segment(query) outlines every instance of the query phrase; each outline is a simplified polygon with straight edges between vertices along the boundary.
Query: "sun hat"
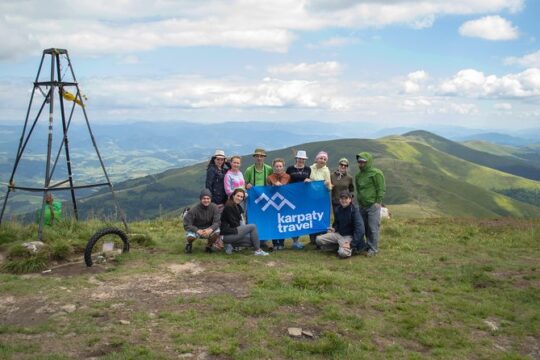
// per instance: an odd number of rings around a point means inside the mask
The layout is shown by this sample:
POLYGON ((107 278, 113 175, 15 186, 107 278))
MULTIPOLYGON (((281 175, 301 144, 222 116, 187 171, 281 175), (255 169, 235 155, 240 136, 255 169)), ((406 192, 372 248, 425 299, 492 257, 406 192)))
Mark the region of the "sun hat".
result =
POLYGON ((260 155, 265 157, 267 156, 265 150, 261 148, 256 148, 252 156, 260 155))
POLYGON ((226 156, 225 157, 225 152, 222 150, 216 150, 213 156, 214 157, 221 157, 225 158, 226 156))
POLYGON ((301 159, 308 159, 306 152, 307 151, 302 150, 298 150, 296 156, 296 158, 301 159))
POLYGON ((338 164, 344 164, 349 165, 349 162, 347 158, 343 157, 344 158, 340 158, 338 164))

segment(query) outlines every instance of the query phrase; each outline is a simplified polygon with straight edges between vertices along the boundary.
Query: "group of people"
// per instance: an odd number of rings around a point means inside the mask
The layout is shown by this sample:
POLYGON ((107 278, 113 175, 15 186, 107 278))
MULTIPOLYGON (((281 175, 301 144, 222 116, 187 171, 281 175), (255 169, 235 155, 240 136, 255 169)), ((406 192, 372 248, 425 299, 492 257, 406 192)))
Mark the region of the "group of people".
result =
MULTIPOLYGON (((346 158, 339 159, 337 168, 333 171, 328 168, 327 163, 329 158, 327 152, 321 151, 315 156, 315 162, 310 166, 306 166, 307 154, 304 150, 297 151, 294 164, 287 167, 284 159, 280 158, 273 159, 271 166, 265 163, 266 153, 264 149, 257 148, 253 153, 254 163, 241 172, 241 156, 233 156, 227 159, 223 150, 217 150, 211 158, 207 168, 205 189, 201 191, 200 202, 185 215, 183 221, 186 234, 185 253, 191 253, 194 241, 199 238, 207 239, 206 251, 211 252, 215 249, 225 249, 226 254, 231 254, 236 248, 252 247, 256 256, 267 256, 269 251, 284 249, 285 239, 260 240, 256 224, 248 224, 245 217, 245 206, 246 190, 254 186, 280 186, 292 183, 322 180, 329 192, 334 218, 332 225, 325 233, 309 234, 310 242, 318 249, 337 248, 338 255, 343 258, 349 257, 356 252, 372 256, 378 253, 380 213, 385 193, 385 180, 383 172, 373 166, 373 156, 367 152, 361 152, 355 155, 359 170, 354 179, 348 170, 350 161, 346 158), (352 203, 355 196, 358 206, 352 203)), ((292 249, 304 249, 298 237, 293 237, 292 249)))

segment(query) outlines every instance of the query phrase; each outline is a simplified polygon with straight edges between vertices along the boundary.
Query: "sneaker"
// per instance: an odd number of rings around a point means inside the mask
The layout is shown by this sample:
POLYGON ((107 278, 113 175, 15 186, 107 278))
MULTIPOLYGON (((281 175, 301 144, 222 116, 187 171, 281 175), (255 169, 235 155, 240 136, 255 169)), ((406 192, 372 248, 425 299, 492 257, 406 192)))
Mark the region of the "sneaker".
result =
POLYGON ((293 242, 292 247, 293 249, 298 250, 304 249, 304 245, 301 242, 297 241, 298 242, 293 242))
POLYGON ((234 249, 232 245, 230 244, 226 244, 225 247, 225 252, 227 255, 231 255, 233 253, 234 249))
POLYGON ((366 256, 369 257, 373 257, 377 255, 377 252, 373 250, 371 250, 371 249, 367 251, 366 256))
POLYGON ((191 242, 187 242, 185 246, 185 253, 189 254, 192 253, 192 244, 191 242))
POLYGON ((282 245, 278 245, 276 248, 276 250, 284 250, 284 246, 282 245))
POLYGON ((255 257, 256 256, 267 256, 270 254, 266 252, 261 249, 260 249, 254 252, 255 257))

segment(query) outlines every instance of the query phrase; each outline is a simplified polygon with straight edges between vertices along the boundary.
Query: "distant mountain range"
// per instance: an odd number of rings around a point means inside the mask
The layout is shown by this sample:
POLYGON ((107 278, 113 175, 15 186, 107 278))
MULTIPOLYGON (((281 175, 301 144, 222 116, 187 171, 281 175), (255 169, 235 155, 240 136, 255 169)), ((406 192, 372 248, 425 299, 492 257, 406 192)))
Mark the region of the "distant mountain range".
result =
MULTIPOLYGON (((514 167, 509 156, 499 156, 472 149, 425 131, 416 131, 400 136, 389 136, 375 140, 365 139, 344 139, 306 143, 269 152, 268 159, 284 157, 288 164, 292 164, 295 149, 307 150, 311 162, 317 151, 324 150, 330 154, 330 163, 332 170, 341 156, 353 160, 355 154, 361 151, 371 151, 375 157, 375 165, 384 171, 388 187, 385 201, 399 216, 464 216, 493 217, 497 216, 540 217, 540 182, 512 174, 493 167, 503 163, 508 171, 517 171, 534 175, 538 173, 538 164, 516 158, 514 167)), ((120 203, 130 219, 150 218, 169 213, 173 214, 183 207, 196 202, 205 178, 206 162, 168 171, 162 173, 119 183, 115 186, 120 203)), ((112 208, 110 196, 104 191, 81 201, 81 206, 86 213, 99 214, 106 208, 112 208)), ((244 167, 252 163, 251 156, 243 156, 244 167)), ((351 160, 353 174, 357 171, 351 160)))
MULTIPOLYGON (((282 124, 259 122, 247 123, 241 122, 211 124, 147 122, 128 124, 94 124, 92 128, 109 175, 116 186, 122 188, 126 186, 122 181, 133 179, 133 183, 138 183, 147 178, 161 178, 170 171, 174 173, 180 168, 201 162, 205 163, 216 148, 223 148, 227 154, 249 154, 256 146, 271 150, 287 148, 296 144, 325 143, 320 141, 354 138, 368 139, 377 136, 392 136, 408 128, 376 129, 366 123, 343 123, 293 122, 282 124)), ((540 129, 530 129, 525 137, 519 137, 517 132, 511 135, 489 134, 488 138, 508 142, 509 135, 514 143, 523 144, 518 146, 504 146, 484 141, 466 141, 461 144, 428 132, 409 131, 402 138, 427 144, 434 150, 480 165, 535 180, 540 179, 540 142, 532 139, 540 139, 540 129)), ((76 183, 102 182, 104 178, 86 127, 74 124, 70 129, 69 136, 73 169, 76 183)), ((38 124, 17 172, 16 181, 18 185, 34 186, 43 183, 47 128, 38 124)), ((19 142, 21 126, 0 126, 0 178, 2 197, 13 166, 13 159, 19 142)), ((23 213, 34 209, 40 201, 39 197, 23 192, 16 192, 8 203, 8 212, 23 213)), ((130 217, 150 217, 170 211, 177 204, 175 199, 168 199, 172 204, 157 209, 134 213, 130 210, 130 217)), ((474 130, 456 127, 440 127, 439 132, 451 134, 451 137, 474 138, 474 130)), ((182 186, 183 192, 178 194, 182 199, 180 206, 190 202, 192 198, 185 192, 194 191, 198 183, 194 181, 192 186, 182 186)), ((513 198, 530 201, 530 194, 512 190, 497 190, 503 193, 512 192, 513 198)), ((65 174, 65 159, 61 156, 56 173, 58 181, 66 179, 59 174, 65 174)), ((387 137, 377 140, 358 140, 357 149, 361 149, 365 143, 386 143, 387 137)), ((61 139, 60 128, 56 126, 54 137, 57 141, 61 139)), ((92 195, 93 191, 79 191, 78 196, 92 195)), ((349 155, 353 154, 336 149, 336 154, 349 155)), ((58 142, 53 148, 54 156, 58 148, 58 142)), ((382 152, 388 159, 393 156, 382 152)), ((338 148, 329 141, 328 146, 338 148)))

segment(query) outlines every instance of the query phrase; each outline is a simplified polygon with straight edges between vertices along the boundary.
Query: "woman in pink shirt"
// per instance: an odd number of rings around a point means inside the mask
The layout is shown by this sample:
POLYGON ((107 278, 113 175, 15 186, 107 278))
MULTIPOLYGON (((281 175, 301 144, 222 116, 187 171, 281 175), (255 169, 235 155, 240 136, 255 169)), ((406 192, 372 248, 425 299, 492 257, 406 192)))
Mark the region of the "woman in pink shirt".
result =
POLYGON ((226 195, 230 196, 236 188, 245 188, 245 183, 243 175, 240 170, 241 162, 241 156, 232 156, 230 159, 231 167, 225 175, 224 180, 224 184, 226 195))

